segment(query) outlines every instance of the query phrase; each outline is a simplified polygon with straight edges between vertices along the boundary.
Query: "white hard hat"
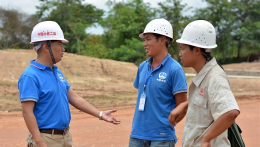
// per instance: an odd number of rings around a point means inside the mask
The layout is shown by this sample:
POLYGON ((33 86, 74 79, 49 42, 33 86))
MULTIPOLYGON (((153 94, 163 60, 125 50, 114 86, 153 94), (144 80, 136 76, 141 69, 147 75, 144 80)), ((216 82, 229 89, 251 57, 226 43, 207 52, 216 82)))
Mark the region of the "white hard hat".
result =
POLYGON ((53 40, 59 40, 63 42, 61 43, 68 43, 69 41, 64 38, 63 32, 60 27, 56 22, 52 21, 44 21, 39 23, 34 27, 32 32, 31 35, 31 40, 30 44, 32 44, 36 42, 42 41, 53 40))
POLYGON ((144 30, 144 32, 139 35, 140 38, 144 38, 144 33, 154 33, 166 36, 172 39, 173 39, 173 31, 172 26, 169 21, 168 21, 164 19, 155 19, 151 21, 146 25, 146 26, 144 30))
POLYGON ((216 40, 216 33, 214 27, 210 22, 203 20, 197 20, 188 24, 185 28, 180 39, 179 38, 176 42, 184 44, 186 44, 202 48, 207 49, 212 49, 217 47, 216 40))

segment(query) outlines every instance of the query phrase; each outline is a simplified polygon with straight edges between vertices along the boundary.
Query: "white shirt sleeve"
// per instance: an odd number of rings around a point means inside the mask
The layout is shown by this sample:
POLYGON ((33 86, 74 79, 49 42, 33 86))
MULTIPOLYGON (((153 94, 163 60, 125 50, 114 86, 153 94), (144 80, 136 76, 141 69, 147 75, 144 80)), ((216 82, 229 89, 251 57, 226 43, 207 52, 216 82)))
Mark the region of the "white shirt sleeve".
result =
POLYGON ((230 88, 230 86, 227 78, 219 75, 214 75, 214 78, 213 76, 210 78, 208 91, 209 97, 209 101, 208 103, 210 107, 212 115, 215 121, 222 115, 227 112, 233 110, 239 110, 239 108, 235 98, 230 88))

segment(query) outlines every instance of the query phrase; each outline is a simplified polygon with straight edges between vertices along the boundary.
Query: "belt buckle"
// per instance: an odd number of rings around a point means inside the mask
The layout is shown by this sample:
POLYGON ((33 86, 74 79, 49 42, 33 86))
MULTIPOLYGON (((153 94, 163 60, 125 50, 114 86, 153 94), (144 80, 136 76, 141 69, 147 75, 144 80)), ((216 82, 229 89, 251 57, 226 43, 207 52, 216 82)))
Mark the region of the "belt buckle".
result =
POLYGON ((69 129, 69 127, 65 128, 63 131, 63 135, 66 135, 68 133, 69 129))

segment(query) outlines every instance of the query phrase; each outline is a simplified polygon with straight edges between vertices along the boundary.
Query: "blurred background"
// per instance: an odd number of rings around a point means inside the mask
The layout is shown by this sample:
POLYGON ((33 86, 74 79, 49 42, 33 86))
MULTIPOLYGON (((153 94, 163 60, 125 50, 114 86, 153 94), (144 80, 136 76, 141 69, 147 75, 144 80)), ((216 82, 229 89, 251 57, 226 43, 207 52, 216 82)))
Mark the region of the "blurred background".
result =
MULTIPOLYGON (((131 62, 137 65, 146 58, 143 46, 143 40, 137 36, 143 31, 147 23, 153 19, 158 18, 164 18, 171 22, 173 28, 175 41, 180 38, 181 33, 186 25, 193 20, 202 19, 210 21, 215 27, 217 34, 217 41, 218 47, 214 49, 212 55, 216 57, 219 62, 223 64, 245 62, 259 61, 260 49, 259 37, 260 35, 260 0, 160 0, 22 0, 0 0, 0 50, 9 49, 32 49, 32 45, 29 44, 32 30, 35 25, 39 22, 47 20, 52 20, 58 22, 64 32, 65 38, 69 40, 70 44, 65 44, 66 52, 71 53, 99 58, 118 60, 119 61, 131 62)), ((175 43, 168 51, 178 61, 179 44, 175 43)))

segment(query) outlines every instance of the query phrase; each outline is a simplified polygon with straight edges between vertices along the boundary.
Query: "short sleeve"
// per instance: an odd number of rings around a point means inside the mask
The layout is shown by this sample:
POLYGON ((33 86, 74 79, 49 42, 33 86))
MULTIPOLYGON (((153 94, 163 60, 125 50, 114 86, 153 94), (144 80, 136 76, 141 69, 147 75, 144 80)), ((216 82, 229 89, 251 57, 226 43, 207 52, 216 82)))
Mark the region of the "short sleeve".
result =
POLYGON ((26 75, 22 75, 19 80, 18 82, 18 86, 20 98, 21 103, 23 101, 33 101, 37 102, 39 99, 39 89, 36 83, 32 77, 26 75))
POLYGON ((172 80, 172 92, 174 95, 178 93, 185 92, 187 92, 187 88, 186 77, 184 72, 182 68, 178 68, 180 69, 175 70, 172 75, 171 82, 172 80))
POLYGON ((234 96, 230 88, 228 80, 224 77, 218 76, 214 76, 209 82, 209 86, 208 90, 209 98, 208 100, 212 115, 215 121, 222 115, 229 111, 234 110, 239 110, 239 108, 234 96))
POLYGON ((139 82, 139 67, 138 69, 135 80, 133 84, 134 87, 137 88, 138 88, 139 82))
POLYGON ((141 71, 142 70, 144 65, 146 61, 142 62, 139 66, 138 69, 135 80, 133 84, 134 87, 138 89, 139 81, 139 79, 140 75, 139 75, 141 71))
POLYGON ((70 89, 71 86, 70 85, 65 78, 65 82, 64 82, 66 86, 67 89, 70 89))

